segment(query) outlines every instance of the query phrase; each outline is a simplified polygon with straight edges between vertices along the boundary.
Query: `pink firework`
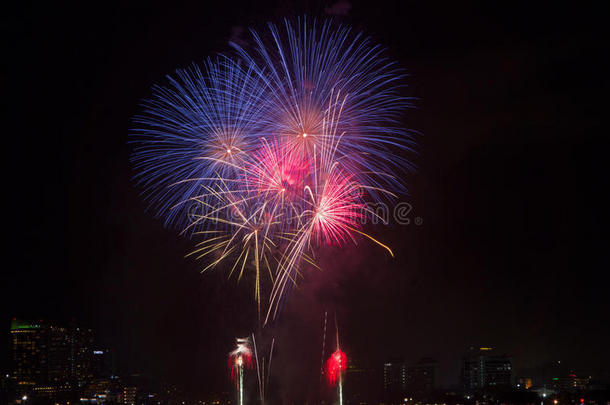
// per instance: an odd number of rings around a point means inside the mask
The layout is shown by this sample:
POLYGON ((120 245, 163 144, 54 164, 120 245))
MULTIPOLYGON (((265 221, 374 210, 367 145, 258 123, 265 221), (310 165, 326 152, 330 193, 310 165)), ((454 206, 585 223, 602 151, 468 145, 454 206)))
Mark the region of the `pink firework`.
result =
POLYGON ((289 200, 293 202, 302 191, 304 182, 310 170, 310 165, 307 159, 290 148, 278 142, 270 143, 263 139, 261 146, 252 156, 252 161, 249 167, 247 178, 249 185, 254 187, 254 191, 272 200, 281 201, 289 200))
POLYGON ((326 363, 326 376, 328 383, 332 386, 336 385, 338 381, 340 376, 344 373, 347 368, 347 357, 345 353, 340 350, 336 350, 329 358, 326 363))
POLYGON ((360 227, 360 220, 364 214, 364 205, 362 201, 362 193, 360 185, 352 180, 350 176, 346 175, 337 167, 333 165, 328 174, 325 174, 323 179, 318 179, 318 186, 311 192, 312 206, 312 231, 314 240, 318 243, 335 244, 339 245, 350 237, 354 230, 360 227))

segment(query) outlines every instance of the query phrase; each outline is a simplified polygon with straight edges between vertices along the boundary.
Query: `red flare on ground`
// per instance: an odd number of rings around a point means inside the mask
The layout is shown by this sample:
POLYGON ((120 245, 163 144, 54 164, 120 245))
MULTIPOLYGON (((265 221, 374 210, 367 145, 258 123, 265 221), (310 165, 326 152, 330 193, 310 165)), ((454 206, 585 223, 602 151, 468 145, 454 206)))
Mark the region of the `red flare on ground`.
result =
POLYGON ((345 353, 341 350, 337 350, 330 356, 326 363, 326 376, 328 383, 332 386, 336 385, 338 379, 341 374, 344 373, 347 368, 347 357, 345 353))
POLYGON ((230 371, 231 380, 237 384, 237 378, 238 370, 240 366, 246 369, 252 369, 254 366, 253 358, 253 354, 250 348, 250 344, 249 340, 245 339, 238 339, 238 344, 236 349, 229 354, 228 359, 228 367, 230 371))

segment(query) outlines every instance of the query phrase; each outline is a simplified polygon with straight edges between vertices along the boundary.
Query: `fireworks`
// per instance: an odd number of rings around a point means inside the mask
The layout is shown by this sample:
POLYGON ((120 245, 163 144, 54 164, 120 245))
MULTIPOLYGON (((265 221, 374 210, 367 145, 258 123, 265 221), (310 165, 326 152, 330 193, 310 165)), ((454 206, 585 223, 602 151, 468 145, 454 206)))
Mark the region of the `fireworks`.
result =
MULTIPOLYGON (((326 365, 326 377, 328 382, 331 387, 336 385, 339 405, 343 405, 343 377, 347 368, 347 357, 344 352, 340 349, 339 332, 337 317, 335 313, 336 348, 336 349, 327 360, 326 365)), ((326 312, 325 317, 323 352, 324 350, 326 331, 326 312)))
POLYGON ((329 385, 333 386, 337 384, 341 375, 344 373, 347 368, 347 358, 346 354, 342 351, 338 349, 331 355, 327 361, 326 366, 326 377, 329 385))
POLYGON ((202 68, 198 66, 176 71, 175 76, 168 76, 168 84, 164 86, 153 86, 152 97, 142 103, 143 111, 134 118, 135 128, 132 132, 132 142, 136 144, 132 158, 137 172, 135 179, 143 187, 145 196, 157 210, 158 215, 165 217, 165 222, 182 228, 191 224, 193 218, 187 210, 193 206, 186 203, 193 201, 203 204, 209 199, 202 197, 202 187, 210 185, 216 178, 231 176, 257 141, 258 129, 261 123, 262 99, 265 93, 251 67, 228 58, 220 57, 216 60, 204 63, 202 68))
POLYGON ((236 341, 237 345, 236 349, 229 353, 228 362, 228 367, 230 371, 230 375, 232 380, 236 385, 239 384, 239 376, 240 370, 253 368, 253 355, 249 338, 238 338, 236 341))
POLYGON ((410 166, 397 152, 411 149, 412 140, 398 122, 410 100, 400 95, 404 73, 385 57, 383 48, 362 35, 328 22, 316 23, 303 18, 292 24, 287 21, 280 27, 269 23, 267 33, 253 32, 252 48, 234 45, 236 58, 221 57, 197 67, 177 71, 164 86, 154 86, 152 97, 143 103, 143 112, 134 119, 133 141, 136 145, 133 161, 146 197, 168 224, 176 225, 185 233, 200 240, 191 256, 207 260, 202 272, 225 264, 229 275, 252 280, 260 319, 263 312, 265 322, 276 317, 287 293, 302 275, 303 265, 314 265, 317 250, 366 237, 392 253, 390 249, 364 232, 363 221, 375 215, 366 203, 394 198, 402 188, 397 172, 410 166))
POLYGON ((249 338, 236 338, 237 347, 229 355, 228 362, 231 378, 236 385, 238 402, 239 405, 243 405, 244 401, 244 368, 251 369, 253 368, 253 355, 249 338))
POLYGON ((319 151, 335 147, 324 125, 327 106, 336 113, 335 123, 343 137, 341 147, 335 151, 347 171, 356 175, 360 183, 380 186, 401 187, 401 183, 388 175, 409 163, 394 154, 392 150, 408 148, 412 145, 408 133, 400 123, 404 109, 410 105, 410 99, 399 95, 405 73, 385 56, 385 49, 360 33, 354 33, 349 27, 302 18, 294 24, 286 20, 280 27, 269 22, 267 32, 253 32, 254 46, 250 49, 234 45, 241 57, 251 64, 268 89, 268 100, 272 107, 266 110, 266 132, 274 134, 289 146, 305 154, 312 154, 315 145, 319 151))

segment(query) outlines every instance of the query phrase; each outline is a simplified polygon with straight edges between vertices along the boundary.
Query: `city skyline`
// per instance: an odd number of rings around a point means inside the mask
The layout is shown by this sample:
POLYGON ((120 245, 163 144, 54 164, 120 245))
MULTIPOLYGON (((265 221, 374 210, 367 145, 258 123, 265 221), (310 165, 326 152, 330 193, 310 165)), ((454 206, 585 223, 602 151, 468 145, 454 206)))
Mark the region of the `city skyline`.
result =
MULTIPOLYGON (((402 356, 377 360, 373 363, 365 364, 350 356, 346 387, 359 392, 363 376, 367 378, 371 386, 369 395, 396 395, 398 399, 406 396, 424 398, 440 390, 457 390, 469 395, 485 389, 494 388, 513 390, 523 389, 543 392, 586 391, 590 385, 602 388, 610 384, 610 380, 607 375, 593 377, 558 361, 553 364, 540 364, 533 369, 513 369, 513 356, 489 346, 478 346, 470 345, 463 351, 460 364, 461 370, 459 379, 448 384, 439 384, 439 372, 442 366, 436 359, 423 356, 416 361, 406 362, 402 356)), ((8 368, 1 370, 7 378, 30 395, 44 392, 46 396, 63 391, 80 390, 94 383, 99 386, 101 380, 106 380, 104 388, 114 380, 141 374, 137 372, 124 370, 117 372, 115 354, 110 348, 100 347, 94 339, 95 333, 90 329, 81 329, 73 319, 68 327, 40 319, 35 321, 13 318, 10 322, 11 345, 8 368)), ((161 375, 147 377, 160 381, 168 379, 161 375)), ((131 390, 131 384, 123 385, 131 390)), ((204 394, 200 392, 191 395, 204 394)))
POLYGON ((404 95, 414 100, 400 124, 414 133, 413 152, 399 151, 414 167, 400 176, 407 188, 396 200, 405 208, 403 221, 382 228, 366 224, 362 230, 391 248, 394 257, 362 235, 334 249, 315 253, 322 270, 305 267, 303 278, 284 303, 278 320, 267 329, 275 336, 274 367, 281 371, 272 383, 294 398, 303 398, 318 385, 325 313, 335 314, 344 351, 359 364, 378 367, 397 356, 413 367, 424 356, 439 361, 438 386, 459 385, 465 351, 471 345, 496 348, 512 357, 513 378, 541 376, 560 363, 580 377, 610 378, 610 299, 604 277, 608 266, 605 186, 605 129, 604 14, 594 5, 426 3, 412 1, 298 0, 287 2, 215 2, 178 5, 151 2, 113 3, 93 8, 85 4, 12 4, 2 18, 8 32, 6 129, 6 199, 7 260, 0 281, 0 367, 9 369, 10 325, 11 319, 44 319, 68 329, 73 321, 95 332, 99 347, 112 348, 121 374, 143 373, 181 382, 187 390, 213 391, 228 384, 227 359, 236 337, 248 336, 258 328, 251 279, 227 278, 231 266, 201 273, 207 262, 185 257, 198 241, 165 226, 150 209, 135 181, 129 130, 152 86, 179 69, 231 50, 229 43, 247 44, 249 26, 261 31, 267 23, 307 16, 332 19, 371 36, 406 73, 404 95))

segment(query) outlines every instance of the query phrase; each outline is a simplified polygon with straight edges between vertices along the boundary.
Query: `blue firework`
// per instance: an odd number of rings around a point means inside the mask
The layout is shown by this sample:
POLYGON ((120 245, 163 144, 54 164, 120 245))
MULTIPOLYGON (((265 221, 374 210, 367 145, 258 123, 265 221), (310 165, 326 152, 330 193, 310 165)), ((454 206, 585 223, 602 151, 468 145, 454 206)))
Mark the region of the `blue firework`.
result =
POLYGON ((135 179, 143 189, 145 197, 168 225, 175 225, 185 229, 191 221, 193 207, 205 207, 209 198, 205 188, 218 178, 231 179, 244 159, 250 154, 259 136, 262 122, 263 96, 266 88, 260 84, 260 79, 250 65, 237 62, 225 57, 219 57, 216 61, 206 61, 202 67, 195 65, 189 68, 177 70, 173 76, 168 76, 166 85, 153 87, 152 96, 142 102, 142 112, 134 118, 135 127, 132 131, 132 141, 135 145, 132 159, 137 173, 135 179))
POLYGON ((314 147, 321 148, 334 144, 327 141, 329 127, 341 136, 341 147, 336 151, 349 171, 357 174, 361 182, 370 186, 373 195, 378 197, 377 188, 401 190, 402 184, 395 174, 396 169, 409 168, 410 164, 399 151, 412 148, 412 138, 401 122, 405 109, 410 106, 411 99, 402 95, 405 73, 385 55, 385 49, 361 33, 355 33, 350 28, 327 21, 321 23, 300 17, 294 24, 286 19, 281 27, 269 22, 266 32, 252 31, 253 47, 246 48, 233 44, 239 56, 256 67, 256 71, 267 88, 269 108, 264 118, 265 132, 281 138, 306 153, 311 153, 314 147))

